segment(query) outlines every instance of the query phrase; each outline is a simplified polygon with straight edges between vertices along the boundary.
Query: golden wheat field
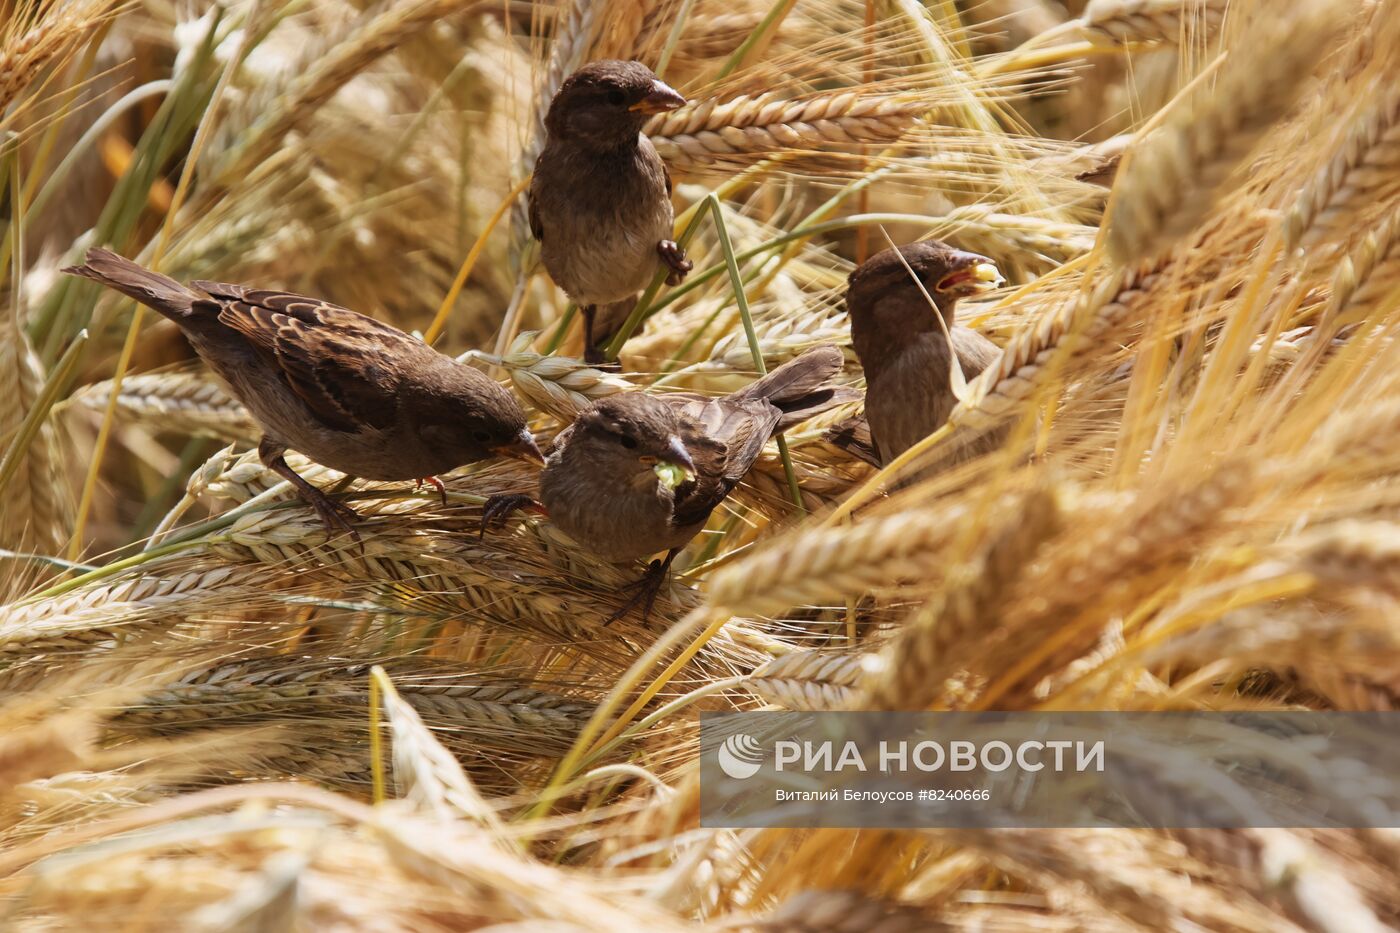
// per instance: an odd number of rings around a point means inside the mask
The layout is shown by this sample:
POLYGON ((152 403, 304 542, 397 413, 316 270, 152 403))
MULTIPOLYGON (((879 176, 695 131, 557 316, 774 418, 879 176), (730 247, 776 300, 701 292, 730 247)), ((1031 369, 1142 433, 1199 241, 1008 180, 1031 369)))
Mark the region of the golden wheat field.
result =
POLYGON ((34 0, 0 0, 0 928, 29 931, 921 931, 1367 931, 1400 928, 1400 834, 1392 830, 814 830, 701 828, 697 714, 717 710, 1391 710, 1400 708, 1400 0, 34 0), (257 427, 165 319, 59 269, 101 245, 179 278, 254 283, 319 296, 413 332, 490 373, 522 400, 542 446, 593 401, 630 388, 724 393, 819 343, 847 348, 842 384, 863 388, 842 298, 854 265, 875 250, 932 236, 994 259, 1007 284, 959 307, 959 318, 1003 348, 999 361, 964 386, 948 424, 879 472, 831 441, 826 429, 860 412, 851 402, 798 426, 769 450, 681 556, 651 615, 611 618, 635 569, 601 561, 536 515, 477 534, 486 497, 533 487, 536 469, 513 460, 472 464, 445 477, 447 492, 348 478, 293 455, 292 467, 360 512, 360 543, 328 531, 256 453, 257 427), (676 227, 696 265, 686 283, 644 295, 616 371, 585 365, 576 311, 539 265, 520 196, 544 141, 543 112, 563 79, 586 61, 639 59, 690 100, 645 126, 674 179, 676 227), (976 459, 947 454, 995 430, 1002 443, 976 459))

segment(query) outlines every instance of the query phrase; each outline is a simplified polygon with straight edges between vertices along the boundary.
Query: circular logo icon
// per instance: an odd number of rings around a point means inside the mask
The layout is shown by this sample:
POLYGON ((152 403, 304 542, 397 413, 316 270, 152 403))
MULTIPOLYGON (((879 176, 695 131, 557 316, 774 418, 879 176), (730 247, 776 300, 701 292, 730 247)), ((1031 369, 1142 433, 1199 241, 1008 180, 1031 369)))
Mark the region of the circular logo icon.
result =
POLYGON ((754 738, 746 734, 738 733, 726 739, 717 752, 718 762, 722 771, 732 779, 746 779, 756 774, 762 765, 763 755, 762 747, 754 738))

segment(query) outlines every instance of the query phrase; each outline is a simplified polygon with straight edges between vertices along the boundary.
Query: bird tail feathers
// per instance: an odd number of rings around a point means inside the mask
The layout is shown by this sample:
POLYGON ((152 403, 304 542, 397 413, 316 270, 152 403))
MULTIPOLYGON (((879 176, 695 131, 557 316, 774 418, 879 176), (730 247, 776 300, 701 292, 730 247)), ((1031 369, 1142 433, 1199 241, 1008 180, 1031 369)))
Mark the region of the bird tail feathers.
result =
POLYGON ((195 302, 200 296, 171 278, 143 267, 106 249, 92 248, 86 255, 86 264, 64 268, 63 273, 91 279, 130 297, 178 323, 187 323, 195 302))
POLYGON ((858 398, 858 392, 828 384, 842 369, 844 362, 843 352, 835 346, 826 345, 813 348, 774 370, 744 389, 731 395, 733 400, 764 399, 784 413, 774 430, 781 431, 835 406, 858 398))

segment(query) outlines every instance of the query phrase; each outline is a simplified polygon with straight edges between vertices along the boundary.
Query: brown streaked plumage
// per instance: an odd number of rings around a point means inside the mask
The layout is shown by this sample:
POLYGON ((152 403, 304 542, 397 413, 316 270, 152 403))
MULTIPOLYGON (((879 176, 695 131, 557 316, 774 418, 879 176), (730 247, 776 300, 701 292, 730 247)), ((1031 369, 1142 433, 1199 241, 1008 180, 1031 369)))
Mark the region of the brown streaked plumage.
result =
POLYGON ((435 479, 436 474, 499 454, 540 460, 519 405, 507 391, 487 376, 436 351, 422 341, 388 325, 333 304, 288 293, 212 282, 195 282, 191 289, 102 248, 88 251, 85 265, 63 269, 66 273, 93 279, 150 307, 179 326, 196 351, 252 414, 264 431, 258 450, 264 463, 292 483, 330 528, 349 531, 355 512, 304 481, 284 461, 285 450, 294 449, 317 462, 350 475, 386 481, 435 479))
MULTIPOLYGON (((815 347, 740 391, 717 399, 688 393, 648 394, 640 391, 616 394, 598 401, 557 437, 541 477, 541 504, 555 525, 600 557, 620 563, 667 551, 664 560, 652 562, 638 595, 618 612, 619 616, 643 598, 645 616, 675 554, 703 528, 711 514, 750 469, 769 440, 791 426, 850 399, 853 393, 830 384, 844 363, 838 347, 815 347)), ((531 500, 523 497, 504 497, 488 505, 482 527, 531 500)))
POLYGON ((672 237, 674 220, 671 202, 671 180, 662 160, 641 130, 650 115, 680 107, 686 100, 638 62, 607 60, 586 65, 563 82, 546 115, 547 141, 537 161, 528 195, 530 229, 541 244, 542 261, 555 283, 581 307, 584 320, 585 356, 591 364, 604 361, 598 347, 626 320, 638 293, 647 287, 662 264, 669 270, 667 282, 678 285, 692 266, 672 237))
POLYGON ((887 463, 944 424, 957 403, 950 384, 951 360, 955 352, 964 376, 970 381, 998 357, 1001 351, 981 334, 953 323, 957 299, 999 285, 1000 276, 987 258, 958 250, 932 239, 882 251, 859 266, 850 276, 846 301, 851 324, 852 342, 868 380, 865 410, 871 436, 882 463, 887 463), (909 273, 911 269, 935 303, 934 309, 909 273), (951 337, 951 346, 939 319, 941 315, 951 337))

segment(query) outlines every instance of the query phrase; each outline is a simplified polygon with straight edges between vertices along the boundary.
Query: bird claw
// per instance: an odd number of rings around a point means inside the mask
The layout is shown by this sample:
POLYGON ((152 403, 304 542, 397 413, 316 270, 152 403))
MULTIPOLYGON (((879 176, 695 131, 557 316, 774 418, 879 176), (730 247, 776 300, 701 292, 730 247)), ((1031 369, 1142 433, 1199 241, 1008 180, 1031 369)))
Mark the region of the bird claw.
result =
POLYGON ((352 524, 360 519, 359 514, 353 509, 322 494, 314 498, 308 497, 308 502, 326 527, 329 534, 333 537, 338 533, 345 533, 357 544, 363 548, 363 540, 352 524))
POLYGON ((670 270, 665 280, 667 285, 672 286, 680 285, 686 276, 693 268, 693 263, 687 257, 684 249, 673 240, 660 240, 657 246, 658 255, 670 270))
POLYGON ((647 623, 656 599, 666 580, 669 561, 658 560, 651 561, 647 569, 639 579, 620 588, 624 592, 631 590, 636 591, 622 606, 602 623, 605 626, 623 617, 640 603, 642 603, 641 622, 644 626, 647 623))
POLYGON ((485 534, 492 524, 504 525, 509 516, 515 511, 525 509, 543 512, 543 505, 527 494, 507 493, 490 496, 483 505, 483 511, 479 531, 479 538, 484 539, 485 534))
POLYGON ((437 489, 440 495, 442 504, 445 508, 449 505, 447 491, 445 485, 437 476, 429 476, 415 480, 415 491, 419 490, 425 483, 432 486, 437 489))

